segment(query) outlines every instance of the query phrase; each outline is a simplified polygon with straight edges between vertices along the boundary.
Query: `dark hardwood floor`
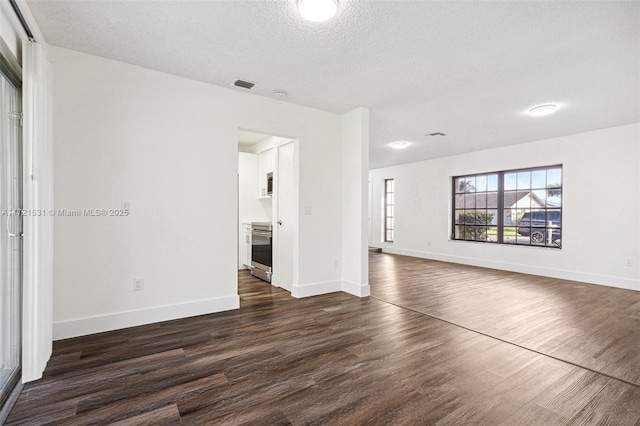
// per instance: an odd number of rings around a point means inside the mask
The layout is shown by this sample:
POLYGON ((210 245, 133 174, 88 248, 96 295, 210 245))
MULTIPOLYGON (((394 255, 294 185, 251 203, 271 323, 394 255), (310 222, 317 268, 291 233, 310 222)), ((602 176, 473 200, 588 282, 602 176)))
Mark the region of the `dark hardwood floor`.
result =
POLYGON ((640 386, 640 292, 529 275, 387 254, 376 251, 370 251, 370 276, 372 296, 487 335, 618 378, 640 386))
POLYGON ((638 339, 631 341, 640 317, 640 293, 382 254, 371 253, 371 280, 373 297, 361 299, 342 293, 299 299, 241 272, 240 279, 241 310, 149 325, 54 342, 54 354, 41 380, 26 385, 6 424, 79 424, 155 425, 168 424, 346 425, 357 424, 467 424, 496 425, 615 424, 640 426, 640 388, 637 384, 638 339), (595 356, 605 374, 579 366, 579 361, 595 356), (548 356, 523 346, 535 344, 552 354, 548 356), (555 358, 569 357, 571 364, 555 358))

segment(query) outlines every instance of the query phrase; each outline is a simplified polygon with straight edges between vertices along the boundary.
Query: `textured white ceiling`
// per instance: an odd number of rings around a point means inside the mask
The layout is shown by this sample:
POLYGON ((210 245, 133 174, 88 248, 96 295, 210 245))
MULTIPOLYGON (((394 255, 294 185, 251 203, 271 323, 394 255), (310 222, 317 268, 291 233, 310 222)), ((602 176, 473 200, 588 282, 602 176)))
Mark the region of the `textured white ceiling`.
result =
POLYGON ((48 43, 222 86, 229 87, 236 77, 259 83, 251 92, 270 97, 274 89, 285 89, 289 95, 285 101, 339 113, 361 106, 371 108, 370 168, 374 168, 548 138, 640 121, 640 3, 636 1, 513 1, 501 2, 341 0, 336 18, 324 23, 306 23, 297 13, 296 0, 246 1, 151 1, 147 0, 91 1, 28 0, 29 5, 48 43), (554 116, 531 118, 524 113, 531 105, 555 102, 562 106, 554 116), (414 143, 404 151, 393 151, 387 144, 395 140, 407 140, 414 143), (426 137, 431 132, 447 133, 446 137, 426 137))

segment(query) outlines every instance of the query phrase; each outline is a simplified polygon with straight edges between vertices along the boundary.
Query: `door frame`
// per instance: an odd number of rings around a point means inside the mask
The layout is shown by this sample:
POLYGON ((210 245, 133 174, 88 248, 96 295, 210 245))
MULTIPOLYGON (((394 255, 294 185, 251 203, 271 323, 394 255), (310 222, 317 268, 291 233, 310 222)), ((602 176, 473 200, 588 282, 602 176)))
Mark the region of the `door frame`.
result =
MULTIPOLYGON (((23 216, 18 213, 15 229, 18 229, 18 235, 14 238, 18 238, 18 265, 17 269, 18 279, 18 299, 17 304, 18 310, 16 319, 18 323, 17 329, 20 352, 18 359, 18 366, 6 382, 6 393, 0 396, 0 424, 4 421, 23 386, 21 379, 22 373, 23 331, 22 327, 23 321, 23 287, 24 275, 23 271, 24 257, 24 243, 22 235, 23 223, 23 216)), ((4 40, 0 37, 0 73, 15 87, 17 94, 17 103, 20 115, 23 109, 22 100, 22 68, 4 40)), ((16 174, 17 180, 16 184, 18 205, 11 208, 16 209, 22 209, 24 200, 23 174, 24 170, 23 136, 21 125, 17 125, 16 139, 16 152, 17 158, 13 159, 17 168, 16 174)))

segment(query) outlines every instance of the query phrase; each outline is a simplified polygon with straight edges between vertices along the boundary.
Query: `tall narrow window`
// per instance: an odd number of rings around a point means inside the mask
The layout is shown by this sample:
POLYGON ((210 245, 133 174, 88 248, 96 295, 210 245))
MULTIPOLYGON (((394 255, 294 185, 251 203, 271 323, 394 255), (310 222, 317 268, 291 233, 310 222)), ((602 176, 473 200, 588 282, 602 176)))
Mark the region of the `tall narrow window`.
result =
POLYGON ((385 179, 385 186, 384 209, 384 242, 394 242, 394 179, 385 179))
POLYGON ((543 246, 561 248, 562 212, 562 165, 454 177, 453 182, 453 226, 452 239, 509 244, 543 246))

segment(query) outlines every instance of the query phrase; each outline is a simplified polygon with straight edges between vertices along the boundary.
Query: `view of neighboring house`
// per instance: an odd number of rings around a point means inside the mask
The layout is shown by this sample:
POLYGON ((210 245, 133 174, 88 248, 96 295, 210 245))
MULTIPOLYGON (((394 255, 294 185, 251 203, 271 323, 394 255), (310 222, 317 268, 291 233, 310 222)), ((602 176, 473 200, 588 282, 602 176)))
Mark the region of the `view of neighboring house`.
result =
MULTIPOLYGON (((545 191, 506 191, 504 195, 504 210, 505 226, 515 226, 525 212, 542 208, 557 207, 557 204, 552 203, 547 197, 547 201, 537 193, 545 191)), ((490 225, 497 225, 498 192, 491 192, 489 193, 471 193, 465 194, 461 197, 456 198, 456 209, 470 208, 475 209, 480 209, 495 210, 490 225)))

